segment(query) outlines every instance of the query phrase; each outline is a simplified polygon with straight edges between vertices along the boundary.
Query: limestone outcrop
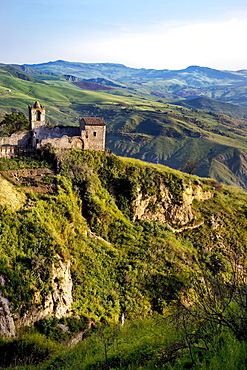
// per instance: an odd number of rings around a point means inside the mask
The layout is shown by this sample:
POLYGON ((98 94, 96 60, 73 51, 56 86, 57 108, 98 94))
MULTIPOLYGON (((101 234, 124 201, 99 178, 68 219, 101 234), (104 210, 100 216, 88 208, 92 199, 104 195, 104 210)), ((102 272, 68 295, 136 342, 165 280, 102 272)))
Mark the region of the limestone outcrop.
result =
POLYGON ((57 264, 52 266, 52 286, 53 290, 49 295, 45 297, 41 297, 39 292, 35 295, 31 309, 25 313, 24 317, 19 317, 17 321, 17 326, 26 326, 30 325, 39 320, 52 316, 58 318, 67 317, 71 315, 72 305, 73 300, 72 295, 72 287, 73 285, 70 270, 70 261, 64 262, 59 258, 57 264), (41 300, 43 300, 42 309, 39 304, 41 300))
MULTIPOLYGON (((8 299, 4 297, 4 296, 1 289, 0 290, 0 335, 7 337, 15 336, 16 332, 16 330, 13 315, 11 311, 10 303, 8 299)), ((0 276, 0 286, 4 286, 6 282, 3 276, 0 276)))
MULTIPOLYGON (((16 328, 31 325, 37 321, 49 317, 61 318, 70 316, 72 312, 72 305, 73 301, 72 294, 72 287, 73 285, 70 270, 70 261, 63 262, 59 256, 56 263, 52 267, 52 292, 45 297, 41 296, 40 292, 37 292, 31 304, 31 308, 22 316, 19 314, 13 314, 11 311, 11 305, 7 298, 4 297, 0 288, 0 335, 3 335, 7 337, 15 336, 16 332, 16 328)), ((4 277, 0 275, 0 287, 6 284, 4 277)))
POLYGON ((204 191, 200 185, 190 183, 184 187, 181 200, 179 203, 175 200, 174 196, 164 184, 160 184, 160 188, 159 199, 157 194, 150 196, 141 192, 141 188, 137 189, 137 196, 132 205, 134 210, 134 220, 139 219, 151 221, 157 221, 163 223, 167 223, 172 226, 180 227, 189 226, 197 217, 192 209, 192 204, 194 200, 198 200, 203 201, 212 197, 213 193, 209 191, 204 191))

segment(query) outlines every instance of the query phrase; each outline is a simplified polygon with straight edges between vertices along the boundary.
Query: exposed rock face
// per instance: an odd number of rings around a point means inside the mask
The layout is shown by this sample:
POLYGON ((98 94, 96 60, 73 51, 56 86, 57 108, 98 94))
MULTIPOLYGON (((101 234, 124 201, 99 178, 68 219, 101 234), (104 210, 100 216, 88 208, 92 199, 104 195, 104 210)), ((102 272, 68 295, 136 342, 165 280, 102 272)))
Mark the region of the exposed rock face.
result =
POLYGON ((53 266, 52 273, 52 286, 53 290, 52 293, 45 297, 40 297, 40 293, 37 293, 34 298, 32 310, 27 311, 25 315, 17 320, 17 326, 25 326, 30 325, 39 320, 52 316, 57 317, 55 318, 67 317, 71 315, 72 304, 73 300, 72 295, 72 280, 70 270, 70 261, 64 262, 63 263, 59 257, 57 264, 53 266), (38 306, 38 302, 43 299, 43 310, 38 306))
MULTIPOLYGON (((52 293, 45 297, 41 297, 39 292, 35 295, 32 304, 32 308, 26 312, 24 316, 20 317, 19 314, 12 314, 11 309, 11 305, 8 299, 4 297, 0 288, 0 335, 7 337, 16 336, 16 327, 27 326, 31 325, 37 321, 52 316, 58 318, 67 317, 71 315, 72 311, 72 305, 73 301, 72 294, 72 280, 70 270, 70 261, 62 262, 58 256, 58 262, 52 268, 52 293), (42 300, 42 309, 40 303, 42 300)), ((5 280, 3 276, 0 276, 0 287, 5 285, 5 280)))
POLYGON ((134 219, 139 219, 152 221, 156 221, 164 223, 168 223, 172 225, 184 226, 188 224, 192 221, 196 219, 191 206, 194 199, 199 200, 203 200, 210 199, 213 195, 213 193, 208 191, 204 191, 200 185, 189 184, 184 190, 182 196, 182 201, 178 204, 175 202, 174 197, 167 187, 166 187, 162 183, 160 188, 161 192, 161 200, 157 200, 157 195, 148 196, 148 195, 142 193, 140 189, 138 195, 133 203, 134 211, 134 219))
MULTIPOLYGON (((0 291, 0 334, 4 336, 9 337, 16 335, 16 331, 13 316, 11 312, 10 304, 8 300, 9 299, 4 298, 4 297, 1 290, 0 291)), ((5 280, 3 276, 0 276, 0 286, 4 286, 5 284, 5 280)))

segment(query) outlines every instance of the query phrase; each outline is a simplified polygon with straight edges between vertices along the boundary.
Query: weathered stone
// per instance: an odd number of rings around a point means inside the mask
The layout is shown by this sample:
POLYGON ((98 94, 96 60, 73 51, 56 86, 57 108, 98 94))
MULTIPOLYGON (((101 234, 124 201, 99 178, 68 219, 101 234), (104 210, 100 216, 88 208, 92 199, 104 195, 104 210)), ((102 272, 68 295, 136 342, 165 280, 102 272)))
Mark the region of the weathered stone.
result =
MULTIPOLYGON (((15 336, 16 334, 15 324, 14 321, 10 306, 9 300, 3 296, 3 294, 1 290, 0 291, 0 334, 7 337, 15 336)), ((5 280, 3 276, 0 276, 0 286, 4 286, 5 284, 5 280)))
POLYGON ((31 325, 36 322, 47 317, 54 317, 58 318, 67 317, 71 316, 72 312, 72 305, 73 301, 72 294, 72 284, 73 286, 70 270, 70 261, 62 262, 61 258, 57 256, 58 262, 52 268, 52 293, 46 296, 47 297, 41 297, 39 291, 35 296, 33 302, 31 302, 32 306, 30 310, 26 312, 24 316, 18 318, 17 323, 18 326, 26 326, 31 325), (43 308, 41 308, 39 304, 42 298, 43 298, 43 308))
POLYGON ((204 191, 200 185, 188 185, 182 194, 182 200, 180 204, 176 203, 172 194, 167 187, 161 184, 160 189, 161 200, 157 201, 157 195, 148 196, 148 195, 142 193, 140 188, 138 189, 138 193, 136 198, 133 202, 134 214, 134 220, 139 219, 153 221, 157 221, 163 223, 167 223, 171 225, 182 226, 187 225, 197 218, 195 214, 194 214, 191 206, 194 199, 200 200, 204 200, 209 199, 213 196, 213 193, 208 191, 204 191), (155 210, 150 210, 150 205, 155 204, 155 210))
POLYGON ((13 157, 15 154, 15 147, 22 148, 29 148, 40 149, 47 145, 50 145, 57 149, 79 149, 81 150, 86 149, 100 151, 105 151, 105 142, 106 126, 103 118, 93 117, 82 118, 80 121, 80 126, 76 127, 45 127, 45 107, 40 105, 39 102, 35 102, 34 106, 29 106, 30 131, 26 132, 15 132, 9 137, 4 137, 0 138, 0 157, 13 157))

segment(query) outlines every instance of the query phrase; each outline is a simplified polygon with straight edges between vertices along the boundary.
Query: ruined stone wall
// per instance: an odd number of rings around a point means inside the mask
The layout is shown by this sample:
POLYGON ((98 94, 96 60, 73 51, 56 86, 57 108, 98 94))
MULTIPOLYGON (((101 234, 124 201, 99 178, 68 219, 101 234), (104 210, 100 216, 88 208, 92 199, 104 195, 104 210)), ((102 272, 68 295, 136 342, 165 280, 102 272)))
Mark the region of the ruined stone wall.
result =
POLYGON ((18 131, 14 133, 9 137, 0 137, 0 146, 6 146, 10 145, 11 146, 19 146, 26 147, 28 143, 28 141, 31 135, 30 136, 30 132, 26 132, 18 131))
MULTIPOLYGON (((46 127, 45 125, 41 125, 27 132, 16 132, 9 137, 0 137, 0 157, 13 157, 15 154, 15 149, 12 147, 21 148, 30 148, 39 149, 49 144, 56 149, 77 149, 81 150, 86 149, 98 151, 105 151, 105 139, 106 129, 105 124, 99 124, 85 125, 85 124, 78 127, 46 127)), ((96 120, 100 120, 97 117, 96 120)))
POLYGON ((81 137, 72 137, 72 138, 65 135, 60 138, 51 138, 43 139, 40 144, 39 142, 37 145, 37 148, 40 148, 50 144, 51 145, 56 149, 76 149, 80 150, 84 149, 84 143, 81 137))
POLYGON ((4 146, 0 147, 0 158, 13 158, 15 155, 15 146, 14 146, 6 145, 8 146, 4 146))
POLYGON ((54 148, 59 149, 83 149, 84 145, 83 140, 81 139, 79 127, 53 127, 53 128, 42 126, 34 129, 33 141, 32 145, 37 148, 39 148, 48 144, 51 144, 54 148))
POLYGON ((31 140, 31 132, 24 132, 18 131, 13 134, 9 137, 0 137, 0 157, 10 158, 16 155, 15 151, 17 147, 23 148, 27 148, 30 144, 31 140))
POLYGON ((42 140, 60 138, 64 136, 70 137, 71 138, 75 136, 80 136, 80 131, 79 127, 48 127, 43 126, 36 128, 34 131, 35 138, 41 142, 42 140))

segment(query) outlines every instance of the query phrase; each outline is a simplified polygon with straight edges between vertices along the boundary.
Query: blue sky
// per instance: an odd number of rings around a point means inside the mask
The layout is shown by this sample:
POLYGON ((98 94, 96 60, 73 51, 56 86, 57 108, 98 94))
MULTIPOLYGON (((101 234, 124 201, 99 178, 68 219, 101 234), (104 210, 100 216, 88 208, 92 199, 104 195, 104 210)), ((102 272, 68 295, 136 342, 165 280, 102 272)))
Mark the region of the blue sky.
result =
POLYGON ((42 0, 0 0, 1 6, 0 39, 0 63, 39 63, 59 59, 82 62, 109 62, 125 64, 130 67, 164 69, 180 69, 192 65, 206 66, 211 68, 232 70, 247 69, 247 50, 246 46, 247 26, 247 0, 168 0, 42 0))

